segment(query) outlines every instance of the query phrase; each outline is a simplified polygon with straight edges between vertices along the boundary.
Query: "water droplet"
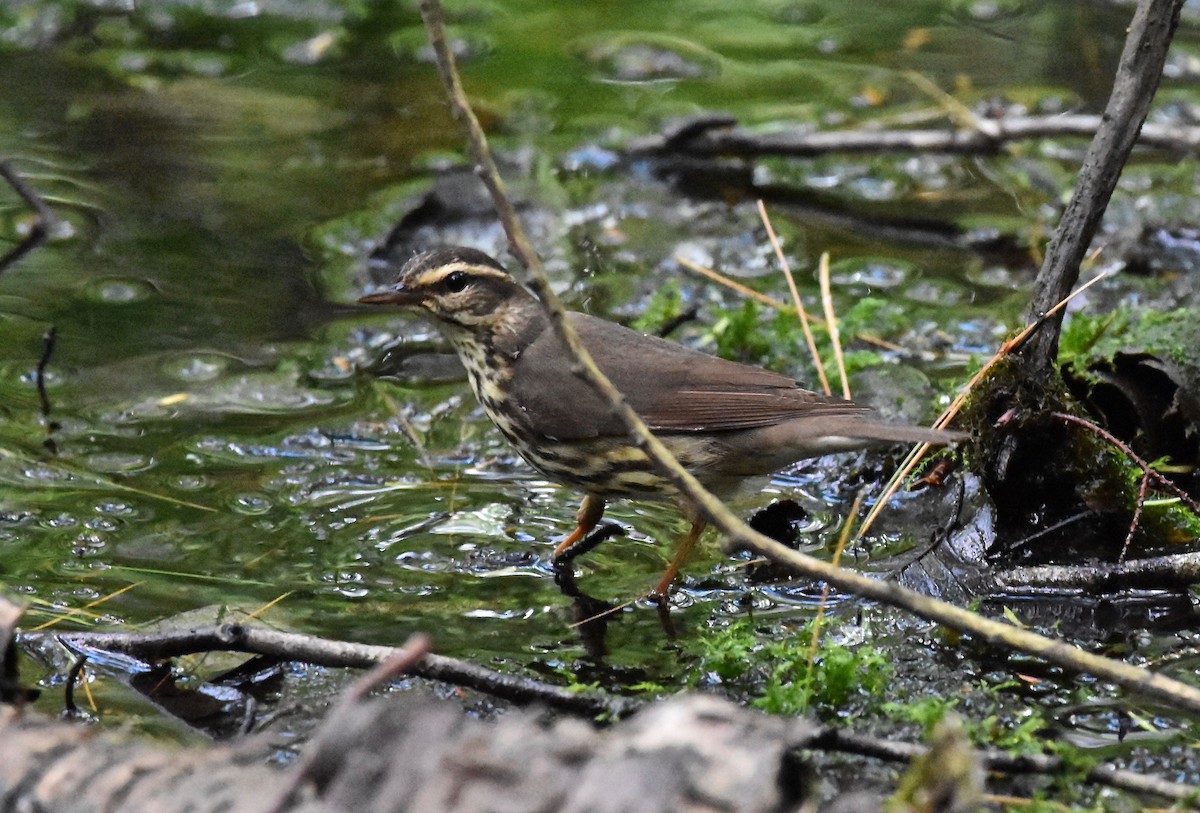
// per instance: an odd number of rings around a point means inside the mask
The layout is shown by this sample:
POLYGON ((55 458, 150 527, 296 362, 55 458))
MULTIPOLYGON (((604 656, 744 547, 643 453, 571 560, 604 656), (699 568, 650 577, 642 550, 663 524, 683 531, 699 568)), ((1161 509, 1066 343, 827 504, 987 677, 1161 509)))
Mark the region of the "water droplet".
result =
POLYGON ((197 491, 207 487, 210 483, 209 479, 203 475, 179 475, 173 479, 173 485, 178 489, 186 491, 197 491))
POLYGON ((154 462, 152 458, 140 455, 125 453, 102 453, 89 456, 87 460, 88 465, 93 471, 108 473, 128 473, 138 471, 143 471, 152 467, 154 462))
POLYGON ((76 527, 79 523, 79 519, 71 514, 62 513, 46 520, 42 523, 45 527, 52 528, 69 528, 76 527))
POLYGON ((95 517, 85 522, 85 527, 94 531, 104 531, 109 532, 117 530, 121 524, 118 520, 105 517, 95 517))
POLYGON ((233 510, 239 513, 252 516, 264 514, 273 507, 272 501, 264 494, 248 492, 236 496, 232 503, 233 510))
POLYGON ((227 357, 211 353, 177 357, 166 362, 163 366, 163 372, 176 379, 183 382, 197 382, 210 381, 217 378, 228 369, 230 361, 227 357))
POLYGON ((113 516, 129 516, 135 513, 134 508, 126 502, 114 500, 98 502, 95 508, 97 513, 113 516))
POLYGON ((136 303, 147 299, 154 295, 156 288, 148 281, 143 279, 128 277, 103 277, 89 282, 84 290, 86 295, 94 300, 107 304, 120 305, 136 303))

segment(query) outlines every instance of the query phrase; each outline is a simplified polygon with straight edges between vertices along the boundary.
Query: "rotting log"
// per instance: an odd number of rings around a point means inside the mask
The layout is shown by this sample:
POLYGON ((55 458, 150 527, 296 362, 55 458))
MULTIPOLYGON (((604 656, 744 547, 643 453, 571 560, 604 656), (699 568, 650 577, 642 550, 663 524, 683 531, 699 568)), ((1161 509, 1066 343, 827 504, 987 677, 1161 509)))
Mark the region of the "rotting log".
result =
MULTIPOLYGON (((795 809, 806 793, 792 748, 812 738, 816 727, 805 721, 776 718, 748 711, 713 696, 688 695, 653 705, 632 719, 604 731, 570 718, 547 722, 545 714, 516 710, 488 723, 464 717, 457 705, 425 699, 389 697, 352 705, 324 723, 306 755, 305 782, 282 811, 334 810, 479 813, 499 810, 612 812, 737 810, 749 813, 795 809)), ((161 813, 262 812, 289 795, 293 773, 265 766, 263 747, 252 738, 237 745, 201 749, 165 747, 5 708, 0 709, 0 811, 161 813)))

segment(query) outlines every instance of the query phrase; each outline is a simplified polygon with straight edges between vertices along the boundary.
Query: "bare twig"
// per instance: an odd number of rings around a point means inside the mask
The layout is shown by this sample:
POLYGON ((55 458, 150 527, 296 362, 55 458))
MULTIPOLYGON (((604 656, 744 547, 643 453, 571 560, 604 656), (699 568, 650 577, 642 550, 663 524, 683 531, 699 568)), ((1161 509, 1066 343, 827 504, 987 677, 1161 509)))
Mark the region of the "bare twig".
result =
POLYGON ((1163 474, 1153 469, 1149 462, 1138 455, 1125 443, 1106 430, 1092 422, 1071 414, 1052 411, 1051 416, 1060 421, 1080 426, 1097 435, 1120 450, 1124 454, 1161 488, 1182 501, 1194 513, 1200 515, 1200 504, 1163 474))
POLYGON ((48 421, 52 409, 52 405, 47 393, 45 381, 45 373, 56 347, 56 328, 52 326, 43 334, 43 352, 37 364, 35 375, 36 387, 39 398, 40 408, 42 417, 48 421))
POLYGON ((830 258, 828 252, 823 252, 819 260, 818 275, 822 304, 827 326, 830 342, 832 346, 839 376, 841 380, 843 397, 848 400, 852 398, 845 365, 837 319, 833 304, 830 277, 830 258))
POLYGON ((1102 563, 1084 566, 1058 566, 1052 565, 1014 568, 997 574, 993 579, 1000 589, 1041 588, 1096 591, 1140 587, 1160 588, 1189 586, 1200 582, 1200 553, 1186 553, 1151 558, 1127 560, 1116 563, 1102 563))
POLYGON ((11 250, 0 258, 0 274, 28 253, 45 242, 57 221, 53 212, 43 199, 12 166, 8 159, 0 159, 0 175, 27 204, 33 209, 36 216, 26 236, 11 250))
POLYGON ((447 88, 452 112, 467 132, 469 145, 475 165, 475 170, 487 188, 505 230, 514 256, 531 272, 536 268, 540 273, 540 261, 520 226, 514 229, 508 224, 519 224, 516 213, 507 195, 503 181, 499 173, 482 127, 471 109, 457 72, 453 55, 446 37, 444 13, 440 4, 434 0, 421 0, 420 9, 441 76, 447 88))
MULTIPOLYGON (((577 360, 574 370, 611 404, 612 412, 624 423, 637 447, 653 460, 668 481, 692 502, 700 515, 725 535, 729 545, 775 560, 810 578, 818 579, 859 596, 902 608, 919 616, 971 635, 986 644, 1024 651, 1069 670, 1089 673, 1195 713, 1200 713, 1200 689, 1133 665, 1099 656, 1006 623, 989 619, 891 583, 873 579, 790 549, 752 529, 686 471, 625 401, 624 397, 597 368, 566 319, 564 311, 550 289, 540 265, 507 201, 497 201, 497 209, 515 252, 524 252, 531 278, 530 285, 541 298, 555 331, 577 360)), ((464 123, 473 154, 485 172, 496 172, 481 130, 471 111, 456 72, 453 56, 446 44, 441 11, 437 0, 421 0, 422 13, 456 114, 464 123)), ((503 197, 503 187, 497 178, 485 181, 494 197, 503 197)))
MULTIPOLYGON (((243 652, 331 667, 369 668, 384 662, 402 650, 392 647, 349 643, 235 623, 189 630, 140 633, 97 633, 85 632, 57 634, 57 640, 75 652, 102 651, 117 652, 144 659, 166 658, 214 650, 243 652)), ((601 698, 502 673, 462 660, 429 654, 409 670, 412 675, 470 688, 517 703, 537 702, 572 713, 593 716, 607 714, 619 717, 630 712, 636 704, 612 698, 601 698)), ((43 640, 48 633, 23 635, 24 640, 43 640)))
POLYGON ((715 271, 692 262, 678 255, 675 259, 684 267, 690 270, 733 290, 739 294, 769 307, 785 312, 792 310, 786 303, 755 290, 715 271))
MULTIPOLYGON (((872 757, 891 762, 910 762, 926 753, 928 749, 923 745, 859 734, 841 727, 827 726, 818 731, 813 739, 805 747, 872 757)), ((1174 801, 1194 799, 1200 788, 1105 765, 1097 765, 1087 771, 1086 778, 1090 782, 1131 792, 1151 794, 1174 801)), ((1001 750, 990 749, 978 751, 979 756, 987 770, 1016 774, 1036 774, 1051 775, 1061 773, 1067 766, 1061 757, 1042 754, 1014 755, 1001 750)))
MULTIPOLYGON (((776 156, 803 158, 834 154, 922 153, 936 152, 966 155, 994 155, 1013 143, 1036 139, 1069 137, 1090 138, 1095 136, 1102 123, 1102 116, 1077 114, 1048 116, 1011 116, 999 119, 978 119, 957 129, 872 129, 829 131, 814 131, 803 125, 767 133, 760 133, 737 127, 716 127, 698 128, 687 138, 651 136, 635 141, 630 148, 635 153, 674 153, 700 157, 735 156, 745 157, 776 156)), ((1139 147, 1185 154, 1200 152, 1200 126, 1146 124, 1136 140, 1139 147)))
POLYGON ((52 357, 57 344, 57 332, 56 327, 50 326, 43 335, 43 351, 36 367, 35 376, 36 387, 39 398, 41 417, 46 433, 42 445, 52 454, 57 454, 57 445, 54 439, 54 433, 60 426, 50 418, 52 405, 48 395, 46 384, 46 370, 52 357))
POLYGON ((1145 503, 1149 484, 1151 477, 1148 469, 1143 471, 1140 480, 1138 494, 1132 519, 1118 559, 1119 563, 1125 561, 1127 553, 1138 528, 1145 503))
POLYGON ((351 705, 361 701, 369 693, 385 682, 413 670, 430 651, 431 643, 427 636, 418 633, 410 637, 400 650, 356 680, 340 701, 339 706, 351 705))
POLYGON ((67 674, 64 689, 64 710, 68 716, 77 716, 80 712, 75 699, 75 687, 82 680, 87 680, 84 670, 89 657, 85 653, 77 656, 67 674))
MULTIPOLYGON (((409 638, 403 647, 356 680, 342 695, 333 711, 326 717, 322 727, 338 725, 347 710, 361 701, 379 685, 412 670, 428 654, 430 646, 429 639, 425 635, 417 634, 409 638)), ((287 810, 300 787, 311 778, 318 752, 317 748, 308 748, 272 804, 267 809, 268 813, 280 813, 287 810)))

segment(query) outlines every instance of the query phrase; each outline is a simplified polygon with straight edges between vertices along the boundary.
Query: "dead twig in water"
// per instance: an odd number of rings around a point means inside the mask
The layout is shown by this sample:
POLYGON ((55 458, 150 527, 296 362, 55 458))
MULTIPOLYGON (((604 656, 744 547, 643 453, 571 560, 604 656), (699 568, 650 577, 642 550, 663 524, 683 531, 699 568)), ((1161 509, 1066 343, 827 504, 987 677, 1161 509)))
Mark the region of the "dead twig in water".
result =
POLYGON ((1094 591, 1141 587, 1153 588, 1186 587, 1200 582, 1200 553, 1193 552, 1173 555, 1083 566, 1048 565, 1014 568, 995 575, 994 580, 999 589, 1046 588, 1057 590, 1079 590, 1094 591))
MULTIPOLYGON (((684 137, 673 135, 655 135, 636 140, 629 149, 630 154, 675 154, 699 157, 766 157, 807 158, 835 154, 937 153, 986 156, 998 153, 1008 145, 1024 141, 1069 137, 1093 138, 1102 125, 1103 117, 1096 115, 1071 114, 1044 116, 1008 116, 997 119, 975 117, 955 128, 877 129, 814 131, 806 124, 770 133, 760 133, 730 125, 727 121, 702 122, 684 137)), ((1192 155, 1200 149, 1200 127, 1159 124, 1145 124, 1135 141, 1138 147, 1192 155)))
POLYGON ((8 159, 0 159, 0 175, 34 212, 35 218, 26 235, 16 246, 0 258, 0 274, 30 252, 44 243, 57 223, 57 219, 53 211, 44 200, 24 179, 12 166, 8 159))
MULTIPOLYGON (((58 641, 75 652, 100 651, 116 652, 144 659, 168 658, 215 650, 242 652, 330 667, 369 668, 386 661, 400 651, 396 647, 367 645, 332 640, 235 623, 189 630, 139 633, 95 633, 89 632, 53 633, 58 641)), ((551 707, 589 716, 608 715, 619 717, 633 711, 637 703, 573 692, 533 680, 505 674, 459 659, 430 654, 424 657, 408 671, 415 676, 470 688, 516 703, 539 702, 551 707)), ((24 640, 41 640, 52 633, 22 635, 24 640)))
POLYGON ((43 351, 35 369, 35 378, 36 388, 39 398, 41 418, 47 434, 43 440, 43 446, 52 454, 57 454, 57 445, 53 436, 60 424, 50 418, 52 406, 46 387, 46 371, 57 345, 57 329, 51 325, 43 335, 43 351))

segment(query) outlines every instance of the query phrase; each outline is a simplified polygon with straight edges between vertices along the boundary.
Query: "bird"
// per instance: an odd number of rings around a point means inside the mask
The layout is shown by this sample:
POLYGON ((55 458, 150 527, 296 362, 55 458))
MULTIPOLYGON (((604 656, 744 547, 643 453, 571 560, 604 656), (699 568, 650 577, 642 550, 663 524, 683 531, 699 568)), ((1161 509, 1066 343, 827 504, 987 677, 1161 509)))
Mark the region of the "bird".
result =
MULTIPOLYGON (((555 563, 569 558, 601 521, 608 500, 623 498, 676 499, 690 525, 666 571, 648 596, 657 603, 666 603, 672 583, 707 523, 630 437, 625 426, 603 398, 576 373, 572 355, 560 339, 539 299, 510 275, 498 260, 472 247, 443 247, 417 253, 401 265, 393 282, 358 299, 360 303, 420 309, 433 317, 465 367, 472 391, 493 424, 523 458, 549 480, 584 493, 573 530, 553 551, 555 563)), ((802 459, 884 443, 951 443, 964 439, 963 433, 883 422, 863 405, 809 391, 791 377, 752 365, 727 360, 581 312, 565 315, 596 364, 647 426, 704 486, 720 497, 732 494, 746 478, 768 475, 802 459)))

